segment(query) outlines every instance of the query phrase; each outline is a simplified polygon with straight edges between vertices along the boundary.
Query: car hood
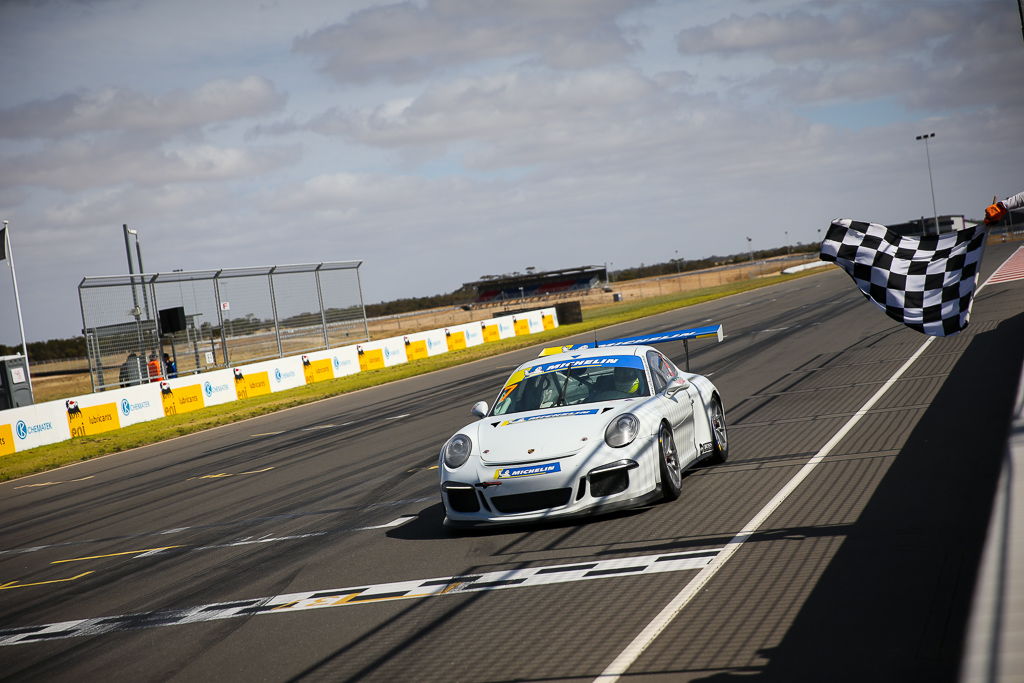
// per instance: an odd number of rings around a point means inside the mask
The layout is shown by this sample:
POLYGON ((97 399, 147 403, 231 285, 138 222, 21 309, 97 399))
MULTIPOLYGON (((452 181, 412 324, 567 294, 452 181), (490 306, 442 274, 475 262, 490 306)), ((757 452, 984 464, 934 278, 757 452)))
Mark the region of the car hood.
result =
POLYGON ((592 404, 576 407, 564 407, 521 413, 505 416, 491 416, 477 423, 477 433, 480 457, 484 465, 508 465, 535 462, 571 456, 584 448, 603 442, 605 428, 613 415, 628 408, 632 400, 592 404))

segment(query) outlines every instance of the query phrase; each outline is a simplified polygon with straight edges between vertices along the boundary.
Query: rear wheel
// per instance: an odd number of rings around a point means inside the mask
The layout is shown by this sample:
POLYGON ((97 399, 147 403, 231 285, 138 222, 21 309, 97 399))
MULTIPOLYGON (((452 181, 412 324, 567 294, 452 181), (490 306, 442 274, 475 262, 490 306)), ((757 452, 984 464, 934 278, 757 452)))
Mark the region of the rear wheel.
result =
POLYGON ((682 474, 678 454, 671 429, 666 424, 662 423, 658 435, 659 460, 661 479, 661 490, 664 500, 671 501, 676 499, 680 496, 682 474))
POLYGON ((712 464, 718 464, 723 463, 727 460, 728 454, 728 441, 727 430, 724 412, 721 402, 717 395, 712 398, 710 409, 710 421, 712 430, 713 442, 712 454, 708 457, 708 462, 712 464))

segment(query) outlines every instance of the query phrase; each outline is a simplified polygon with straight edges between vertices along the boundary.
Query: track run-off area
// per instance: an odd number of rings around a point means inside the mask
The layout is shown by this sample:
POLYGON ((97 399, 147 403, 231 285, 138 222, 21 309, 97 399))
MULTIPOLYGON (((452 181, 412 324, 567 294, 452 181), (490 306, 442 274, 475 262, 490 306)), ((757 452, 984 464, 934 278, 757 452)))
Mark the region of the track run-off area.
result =
MULTIPOLYGON (((1024 352, 1024 283, 1010 279, 985 285, 976 296, 969 330, 951 338, 931 340, 890 320, 868 303, 837 267, 820 274, 606 329, 604 338, 723 323, 726 340, 690 343, 690 369, 709 376, 723 393, 730 437, 729 462, 690 470, 678 501, 569 523, 465 532, 443 529, 436 463, 439 446, 466 422, 473 402, 492 399, 511 369, 540 350, 527 349, 0 484, 0 670, 4 679, 62 681, 330 680, 335 681, 747 681, 937 681, 957 679, 968 611, 1024 352)), ((1017 245, 988 246, 981 282, 1012 256, 1017 245)), ((682 344, 660 345, 681 366, 682 344)))

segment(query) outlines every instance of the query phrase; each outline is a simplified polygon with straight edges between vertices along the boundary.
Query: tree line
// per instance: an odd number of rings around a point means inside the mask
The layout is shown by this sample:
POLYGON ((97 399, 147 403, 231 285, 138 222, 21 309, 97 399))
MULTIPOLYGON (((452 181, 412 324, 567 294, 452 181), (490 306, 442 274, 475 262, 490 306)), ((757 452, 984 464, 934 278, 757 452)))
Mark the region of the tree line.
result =
MULTIPOLYGON (((73 358, 84 358, 87 354, 84 336, 70 338, 31 342, 27 343, 28 356, 31 361, 40 361, 57 360, 73 358)), ((20 355, 22 351, 22 346, 11 346, 0 344, 0 355, 20 355)))

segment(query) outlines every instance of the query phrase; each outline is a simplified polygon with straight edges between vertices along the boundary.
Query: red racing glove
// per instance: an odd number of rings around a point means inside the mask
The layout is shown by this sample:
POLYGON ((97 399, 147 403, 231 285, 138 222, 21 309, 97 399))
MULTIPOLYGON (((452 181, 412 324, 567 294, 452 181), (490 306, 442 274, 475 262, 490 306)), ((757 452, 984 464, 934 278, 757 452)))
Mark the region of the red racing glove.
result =
POLYGON ((1003 206, 1002 201, 988 206, 985 211, 985 217, 984 222, 987 224, 991 224, 999 221, 1006 217, 1008 212, 1003 206))

